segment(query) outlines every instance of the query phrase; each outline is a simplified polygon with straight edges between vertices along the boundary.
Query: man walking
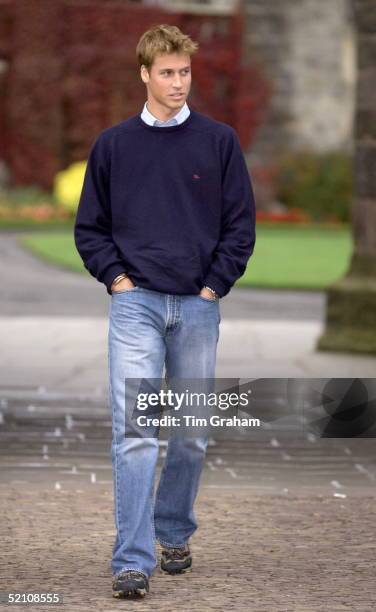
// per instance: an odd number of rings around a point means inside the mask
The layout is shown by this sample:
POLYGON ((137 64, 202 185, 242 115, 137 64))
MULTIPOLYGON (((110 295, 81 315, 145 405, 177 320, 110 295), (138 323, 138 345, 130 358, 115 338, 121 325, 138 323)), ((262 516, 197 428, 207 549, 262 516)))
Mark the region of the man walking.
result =
POLYGON ((185 571, 193 564, 188 541, 198 527, 193 510, 208 440, 206 436, 171 437, 157 490, 154 497, 154 477, 158 454, 158 436, 136 436, 127 380, 140 379, 162 379, 164 367, 169 379, 214 379, 220 318, 219 299, 227 294, 235 282, 244 272, 255 243, 255 209, 252 189, 246 166, 236 133, 231 127, 189 109, 186 101, 191 87, 191 58, 199 46, 175 26, 159 25, 144 33, 137 46, 140 75, 147 88, 147 100, 141 113, 103 131, 91 148, 75 225, 75 242, 85 266, 98 281, 104 283, 111 298, 109 321, 109 385, 112 414, 112 448, 116 535, 111 563, 114 597, 143 596, 149 589, 149 579, 156 566, 155 540, 162 545, 161 569, 171 574, 185 571))

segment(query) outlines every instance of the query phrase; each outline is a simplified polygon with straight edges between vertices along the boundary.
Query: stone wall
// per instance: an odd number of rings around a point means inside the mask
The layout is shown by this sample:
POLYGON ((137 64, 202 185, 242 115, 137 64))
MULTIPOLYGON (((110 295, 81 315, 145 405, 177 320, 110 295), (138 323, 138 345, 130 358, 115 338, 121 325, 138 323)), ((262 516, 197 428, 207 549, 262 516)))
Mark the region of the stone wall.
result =
POLYGON ((375 301, 376 305, 376 89, 375 85, 376 73, 376 17, 375 4, 373 0, 354 0, 358 29, 358 66, 357 99, 355 134, 355 181, 353 213, 353 223, 355 246, 355 250, 352 268, 356 273, 367 276, 374 283, 375 301))
POLYGON ((246 34, 244 42, 244 53, 247 59, 260 65, 272 85, 273 93, 267 121, 258 134, 257 140, 252 146, 253 153, 262 158, 268 159, 285 150, 308 150, 320 152, 335 150, 351 150, 355 83, 355 43, 353 17, 349 0, 284 0, 280 2, 273 0, 244 0, 246 19, 246 34))

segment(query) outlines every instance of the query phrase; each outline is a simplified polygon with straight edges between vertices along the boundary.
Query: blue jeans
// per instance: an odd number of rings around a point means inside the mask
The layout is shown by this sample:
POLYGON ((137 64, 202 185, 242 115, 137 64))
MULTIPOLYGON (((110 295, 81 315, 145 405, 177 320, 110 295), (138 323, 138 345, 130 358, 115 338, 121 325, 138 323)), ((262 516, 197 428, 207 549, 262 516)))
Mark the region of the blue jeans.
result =
POLYGON ((126 378, 149 378, 162 380, 164 367, 168 378, 214 379, 220 316, 219 301, 207 299, 198 295, 172 295, 136 287, 129 290, 114 292, 111 297, 109 328, 109 386, 112 415, 112 443, 111 452, 114 486, 116 536, 111 563, 112 574, 116 574, 125 569, 139 570, 149 577, 156 566, 155 540, 169 547, 184 545, 198 527, 193 510, 208 441, 207 437, 169 437, 166 457, 157 490, 154 496, 154 479, 159 447, 157 437, 134 437, 124 434, 132 417, 126 406, 126 378))

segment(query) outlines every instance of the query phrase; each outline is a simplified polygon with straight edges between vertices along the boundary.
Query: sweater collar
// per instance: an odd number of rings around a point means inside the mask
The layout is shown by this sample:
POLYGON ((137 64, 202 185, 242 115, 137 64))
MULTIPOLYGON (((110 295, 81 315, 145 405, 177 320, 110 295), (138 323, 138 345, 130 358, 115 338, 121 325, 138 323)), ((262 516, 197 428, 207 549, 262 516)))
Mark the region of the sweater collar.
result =
MULTIPOLYGON (((179 111, 173 118, 177 121, 177 124, 181 124, 187 119, 190 114, 190 110, 186 102, 183 106, 179 111)), ((141 115, 141 119, 147 124, 153 126, 157 118, 153 116, 150 112, 147 107, 147 102, 145 102, 141 115)))

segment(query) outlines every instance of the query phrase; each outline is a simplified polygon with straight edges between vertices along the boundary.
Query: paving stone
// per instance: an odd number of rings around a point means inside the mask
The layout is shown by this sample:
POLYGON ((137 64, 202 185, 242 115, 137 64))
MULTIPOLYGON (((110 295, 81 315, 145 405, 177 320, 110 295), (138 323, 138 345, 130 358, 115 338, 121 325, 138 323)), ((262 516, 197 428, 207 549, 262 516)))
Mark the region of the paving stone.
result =
MULTIPOLYGON (((29 486, 20 489, 13 486, 1 489, 1 528, 2 550, 0 565, 1 589, 63 593, 66 608, 71 612, 91 610, 106 611, 124 609, 160 612, 173 611, 211 612, 215 610, 319 612, 346 610, 361 612, 374 610, 376 605, 376 587, 374 577, 376 530, 376 506, 374 497, 340 500, 315 496, 282 498, 278 496, 263 497, 240 489, 234 491, 218 490, 201 492, 197 502, 196 511, 200 527, 192 539, 194 562, 192 573, 172 577, 165 575, 157 568, 150 581, 151 593, 141 602, 116 602, 111 595, 111 575, 109 564, 113 539, 112 490, 108 487, 86 487, 80 494, 75 491, 41 491, 29 486)), ((46 611, 54 608, 46 605, 39 608, 46 611)))

